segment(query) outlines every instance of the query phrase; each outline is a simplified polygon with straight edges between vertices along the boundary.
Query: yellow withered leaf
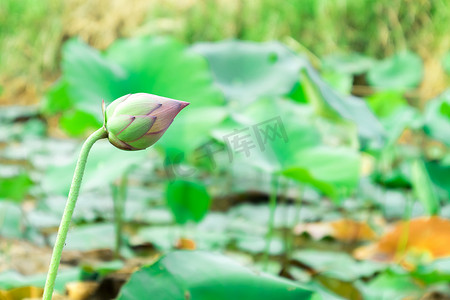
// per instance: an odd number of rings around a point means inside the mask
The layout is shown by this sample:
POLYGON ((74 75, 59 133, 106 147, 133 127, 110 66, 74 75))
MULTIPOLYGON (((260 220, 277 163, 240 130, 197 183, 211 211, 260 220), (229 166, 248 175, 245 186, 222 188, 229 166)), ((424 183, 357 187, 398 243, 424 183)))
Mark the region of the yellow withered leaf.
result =
POLYGON ((450 220, 436 216, 431 217, 421 217, 413 219, 409 221, 402 221, 395 224, 394 228, 379 239, 376 243, 361 247, 356 249, 353 254, 358 259, 369 259, 387 262, 402 262, 409 266, 412 260, 419 258, 436 259, 450 256, 450 220))

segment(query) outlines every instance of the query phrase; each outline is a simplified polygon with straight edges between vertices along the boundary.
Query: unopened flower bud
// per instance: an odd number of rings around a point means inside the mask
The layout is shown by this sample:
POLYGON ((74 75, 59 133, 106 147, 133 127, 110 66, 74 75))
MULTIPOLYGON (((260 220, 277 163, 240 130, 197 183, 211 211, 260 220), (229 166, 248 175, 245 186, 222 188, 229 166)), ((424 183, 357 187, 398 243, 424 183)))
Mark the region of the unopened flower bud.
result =
POLYGON ((104 126, 107 132, 110 143, 119 148, 125 150, 142 150, 148 148, 160 139, 160 138, 168 128, 177 114, 190 103, 144 93, 138 93, 136 94, 129 94, 117 99, 105 108, 103 102, 104 126))

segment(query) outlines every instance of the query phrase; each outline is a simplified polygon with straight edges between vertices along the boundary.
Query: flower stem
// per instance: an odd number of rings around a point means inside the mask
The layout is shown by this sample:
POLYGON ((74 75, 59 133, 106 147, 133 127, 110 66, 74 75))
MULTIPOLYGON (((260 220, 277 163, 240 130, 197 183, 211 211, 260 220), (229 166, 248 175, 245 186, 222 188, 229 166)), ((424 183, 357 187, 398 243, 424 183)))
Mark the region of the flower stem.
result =
POLYGON ((59 266, 63 248, 64 246, 73 213, 78 196, 81 183, 88 155, 91 148, 97 140, 108 137, 104 128, 100 128, 89 136, 83 145, 79 156, 75 170, 66 205, 60 225, 55 243, 48 273, 44 289, 43 300, 51 300, 54 288, 57 273, 59 266))

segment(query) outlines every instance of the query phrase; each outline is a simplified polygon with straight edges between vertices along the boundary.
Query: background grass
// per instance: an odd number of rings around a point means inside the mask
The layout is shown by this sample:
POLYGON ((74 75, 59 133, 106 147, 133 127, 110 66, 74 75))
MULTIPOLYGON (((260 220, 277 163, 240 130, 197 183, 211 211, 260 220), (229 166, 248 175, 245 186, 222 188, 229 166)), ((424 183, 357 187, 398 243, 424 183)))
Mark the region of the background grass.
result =
POLYGON ((273 40, 296 41, 297 49, 307 50, 319 57, 330 53, 343 52, 358 52, 379 58, 383 58, 403 49, 410 49, 420 54, 425 60, 426 78, 431 75, 428 85, 424 82, 426 92, 420 97, 425 98, 436 93, 440 88, 443 75, 439 62, 450 46, 450 37, 446 32, 450 26, 450 4, 444 0, 409 0, 342 0, 338 1, 316 0, 251 0, 247 1, 231 0, 164 0, 156 1, 134 0, 93 1, 27 0, 3 0, 0 4, 0 85, 1 89, 0 104, 22 104, 36 102, 44 90, 59 74, 60 47, 65 39, 77 35, 98 49, 104 49, 116 39, 135 35, 170 34, 187 43, 199 41, 213 41, 231 38, 259 41, 273 40))

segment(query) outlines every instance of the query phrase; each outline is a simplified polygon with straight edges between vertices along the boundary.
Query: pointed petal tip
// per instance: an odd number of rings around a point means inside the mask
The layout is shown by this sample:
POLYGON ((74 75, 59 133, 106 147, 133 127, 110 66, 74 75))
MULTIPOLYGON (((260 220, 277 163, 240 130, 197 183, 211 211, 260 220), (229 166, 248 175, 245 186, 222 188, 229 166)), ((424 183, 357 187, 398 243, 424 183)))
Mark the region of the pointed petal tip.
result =
POLYGON ((181 101, 180 100, 181 104, 180 103, 182 109, 183 108, 184 108, 190 104, 189 102, 181 101))

